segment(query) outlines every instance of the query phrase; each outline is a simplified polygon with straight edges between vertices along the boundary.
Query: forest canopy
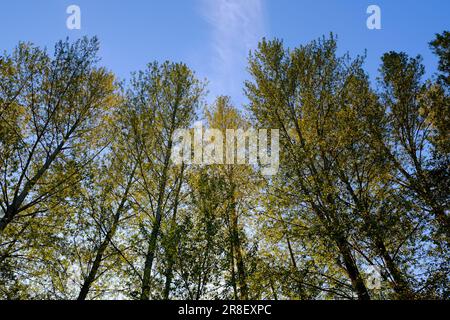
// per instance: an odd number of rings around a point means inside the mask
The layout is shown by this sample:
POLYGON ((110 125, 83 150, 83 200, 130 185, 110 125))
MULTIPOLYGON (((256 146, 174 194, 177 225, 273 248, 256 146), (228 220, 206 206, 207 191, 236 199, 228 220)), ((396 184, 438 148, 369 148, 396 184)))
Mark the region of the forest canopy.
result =
POLYGON ((445 31, 430 42, 430 49, 438 57, 438 73, 428 78, 421 58, 390 51, 381 57, 378 79, 371 79, 364 69, 364 56, 339 55, 334 34, 291 49, 280 40, 262 39, 248 59, 249 80, 242 86, 249 104, 235 107, 230 97, 220 95, 212 105, 206 102, 207 85, 185 63, 152 62, 123 82, 100 63, 98 38, 58 41, 53 53, 29 43, 21 43, 13 50, 0 56, 0 299, 235 299, 311 300, 320 299, 450 299, 450 217, 449 212, 450 118, 449 89, 450 33, 445 31), (190 130, 198 120, 226 135, 226 130, 275 129, 279 132, 279 169, 275 175, 265 176, 257 165, 233 164, 200 165, 170 161, 176 144, 173 136, 178 129, 190 130))

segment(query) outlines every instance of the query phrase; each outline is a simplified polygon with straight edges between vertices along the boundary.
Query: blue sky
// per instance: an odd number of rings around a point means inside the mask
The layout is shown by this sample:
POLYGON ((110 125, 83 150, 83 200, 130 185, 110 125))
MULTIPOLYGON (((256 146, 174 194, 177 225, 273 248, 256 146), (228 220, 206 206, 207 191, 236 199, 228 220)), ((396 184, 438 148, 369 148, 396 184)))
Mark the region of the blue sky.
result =
POLYGON ((9 51, 20 41, 29 41, 52 49, 55 42, 68 36, 73 39, 86 35, 99 37, 102 44, 101 53, 102 63, 123 79, 129 77, 130 72, 143 69, 148 62, 169 60, 186 62, 201 77, 209 80, 210 99, 219 94, 230 95, 237 106, 246 102, 242 92, 243 82, 247 77, 246 60, 248 53, 262 37, 283 39, 287 45, 293 47, 332 32, 338 35, 341 52, 349 51, 353 55, 364 53, 365 48, 368 54, 366 68, 373 80, 376 76, 381 55, 389 50, 404 51, 412 55, 422 54, 430 75, 435 71, 436 59, 429 51, 428 42, 433 39, 435 33, 450 29, 450 1, 444 0, 411 1, 405 0, 179 0, 130 0, 126 1, 112 0, 18 0, 12 1, 0 0, 0 49, 9 51), (82 18, 82 30, 67 30, 66 25, 66 8, 73 3, 81 8, 82 18), (382 11, 382 30, 369 30, 366 26, 367 15, 366 10, 370 4, 378 5, 382 11))

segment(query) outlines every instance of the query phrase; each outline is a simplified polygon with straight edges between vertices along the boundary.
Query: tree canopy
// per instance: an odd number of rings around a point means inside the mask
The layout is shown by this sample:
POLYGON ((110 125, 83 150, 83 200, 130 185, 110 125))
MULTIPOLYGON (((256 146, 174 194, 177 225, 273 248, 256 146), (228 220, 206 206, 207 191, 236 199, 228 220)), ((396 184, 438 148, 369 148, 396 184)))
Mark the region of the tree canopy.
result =
MULTIPOLYGON (((53 53, 29 43, 19 43, 13 52, 0 54, 0 299, 236 299, 287 299, 298 300, 329 299, 450 299, 450 225, 449 206, 450 166, 449 83, 450 33, 445 30, 429 44, 438 59, 438 73, 428 78, 420 56, 411 57, 401 52, 388 52, 381 57, 379 79, 371 79, 364 69, 364 56, 339 55, 337 38, 333 35, 288 49, 280 39, 263 39, 248 58, 249 79, 243 87, 249 103, 244 106, 235 106, 230 97, 220 96, 211 104, 206 103, 207 84, 182 62, 150 62, 144 70, 133 73, 128 81, 119 81, 112 72, 101 66, 97 38, 57 42, 53 53), (197 120, 227 137, 227 130, 279 129, 280 159, 278 174, 265 176, 256 164, 230 164, 201 165, 188 161, 176 164, 170 159, 176 147, 175 131, 185 128, 193 137, 197 120)), ((247 138, 251 150, 253 141, 247 138)))

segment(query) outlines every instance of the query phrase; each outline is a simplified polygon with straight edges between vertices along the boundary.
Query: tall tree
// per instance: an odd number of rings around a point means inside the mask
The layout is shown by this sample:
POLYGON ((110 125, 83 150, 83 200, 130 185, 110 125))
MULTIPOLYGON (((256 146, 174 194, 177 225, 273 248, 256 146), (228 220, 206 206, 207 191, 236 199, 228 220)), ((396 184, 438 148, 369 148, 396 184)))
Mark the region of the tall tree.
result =
MULTIPOLYGON (((106 270, 101 270, 109 250, 109 256, 117 256, 122 252, 114 252, 120 250, 113 242, 116 234, 123 220, 129 219, 131 207, 131 197, 135 183, 138 163, 130 151, 130 145, 132 145, 132 128, 127 119, 116 118, 114 122, 110 127, 116 129, 115 139, 105 159, 99 164, 100 168, 93 168, 89 179, 86 179, 81 198, 82 202, 76 205, 84 211, 80 213, 81 219, 85 219, 86 211, 93 221, 94 227, 88 228, 88 232, 100 234, 94 245, 91 256, 88 260, 86 271, 82 276, 83 281, 78 296, 78 300, 85 300, 88 296, 92 286, 106 270)), ((88 237, 83 239, 84 243, 90 242, 88 237)))
POLYGON ((338 177, 333 174, 333 161, 327 149, 335 124, 333 116, 339 109, 340 103, 339 98, 341 93, 346 90, 350 78, 357 77, 361 63, 360 58, 352 62, 348 56, 336 57, 336 42, 334 37, 313 42, 292 51, 285 50, 281 41, 262 41, 257 50, 250 58, 250 71, 254 81, 246 83, 246 90, 250 103, 250 109, 260 126, 281 129, 281 144, 284 148, 282 159, 284 173, 287 179, 292 180, 307 204, 314 213, 321 225, 326 231, 325 236, 334 242, 342 260, 344 268, 359 299, 371 299, 349 242, 350 228, 345 210, 339 200, 338 177))
POLYGON ((173 195, 178 185, 174 173, 179 171, 170 161, 174 145, 173 137, 175 130, 189 127, 195 117, 195 112, 202 102, 203 90, 203 84, 196 79, 194 74, 186 65, 167 62, 161 65, 157 63, 149 64, 148 69, 134 75, 129 92, 130 106, 135 113, 137 141, 135 148, 135 153, 138 157, 139 167, 139 178, 142 192, 146 197, 147 217, 150 221, 142 221, 141 226, 148 245, 144 263, 140 299, 149 300, 151 293, 151 274, 157 250, 161 224, 173 201, 173 195))
POLYGON ((2 178, 0 185, 2 192, 0 202, 2 213, 0 220, 0 234, 4 231, 9 224, 20 219, 22 215, 30 216, 42 209, 36 209, 43 201, 57 192, 69 187, 78 168, 88 161, 94 152, 95 140, 89 141, 95 137, 95 131, 102 122, 102 111, 108 110, 115 100, 114 76, 102 68, 96 67, 98 46, 98 40, 86 38, 71 44, 67 41, 58 43, 55 48, 55 53, 53 59, 45 51, 28 44, 20 44, 13 54, 1 57, 0 117, 2 117, 2 143, 0 151, 1 171, 2 178), (62 166, 71 160, 75 166, 66 168, 66 172, 60 170, 50 186, 40 184, 52 168, 58 165, 62 166), (74 154, 81 155, 81 158, 73 158, 74 154))
MULTIPOLYGON (((391 52, 384 55, 381 70, 382 75, 381 84, 383 89, 382 100, 385 111, 387 125, 386 130, 389 134, 383 139, 375 140, 383 149, 398 171, 397 178, 403 187, 412 192, 423 208, 424 212, 428 212, 433 215, 437 225, 449 241, 450 237, 450 219, 447 214, 448 208, 448 196, 441 195, 441 187, 435 188, 435 182, 430 177, 432 173, 441 172, 441 177, 448 181, 448 167, 439 169, 433 166, 432 158, 433 146, 429 143, 431 138, 431 124, 427 117, 423 104, 425 100, 420 97, 426 96, 427 86, 421 81, 425 71, 420 58, 409 58, 406 54, 391 52)), ((443 97, 441 92, 441 102, 448 102, 448 97, 443 97)), ((442 104, 439 108, 445 107, 442 104)))

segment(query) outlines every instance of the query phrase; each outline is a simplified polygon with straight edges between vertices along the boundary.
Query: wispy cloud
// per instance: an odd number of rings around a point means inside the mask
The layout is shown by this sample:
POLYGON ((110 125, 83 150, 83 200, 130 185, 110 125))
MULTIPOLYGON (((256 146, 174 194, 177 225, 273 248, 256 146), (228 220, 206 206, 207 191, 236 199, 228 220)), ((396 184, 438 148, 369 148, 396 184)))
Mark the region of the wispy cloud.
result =
POLYGON ((211 86, 213 94, 225 94, 230 95, 237 100, 241 98, 234 95, 241 95, 242 87, 242 81, 244 80, 246 64, 249 50, 254 49, 261 38, 264 34, 265 25, 263 7, 263 0, 201 0, 202 6, 202 13, 207 21, 211 26, 211 42, 213 53, 211 61, 212 65, 212 75, 210 75, 211 86))

